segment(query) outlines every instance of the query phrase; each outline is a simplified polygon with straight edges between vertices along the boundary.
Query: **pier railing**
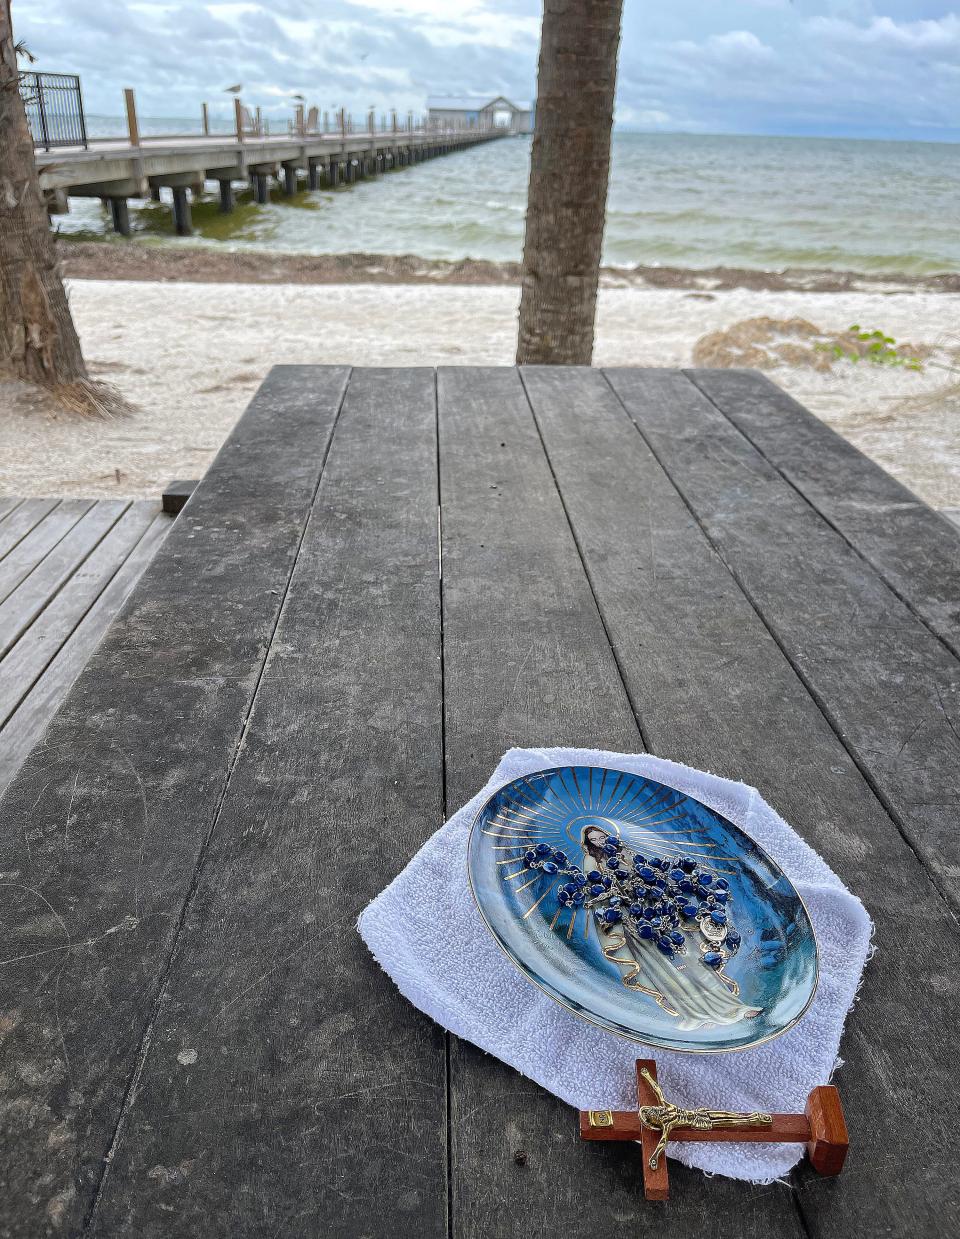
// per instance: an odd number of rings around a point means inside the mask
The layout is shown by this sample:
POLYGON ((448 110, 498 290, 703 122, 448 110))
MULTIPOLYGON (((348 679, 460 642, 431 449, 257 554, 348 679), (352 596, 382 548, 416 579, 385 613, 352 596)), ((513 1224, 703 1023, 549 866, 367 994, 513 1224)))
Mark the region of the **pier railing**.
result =
POLYGON ((211 121, 209 104, 203 102, 197 126, 184 131, 173 131, 139 116, 133 89, 124 89, 126 133, 90 135, 84 116, 79 77, 74 75, 33 73, 20 74, 20 89, 36 147, 49 150, 53 147, 117 145, 126 141, 135 148, 153 143, 221 138, 232 132, 240 143, 273 137, 325 138, 372 137, 394 134, 399 138, 405 134, 438 136, 496 131, 492 122, 480 125, 455 124, 409 111, 402 117, 395 108, 378 116, 373 110, 357 120, 343 108, 332 111, 297 104, 292 120, 274 122, 273 132, 260 107, 249 107, 235 96, 232 123, 224 119, 211 121))
POLYGON ((19 76, 19 89, 35 146, 48 150, 58 147, 88 147, 88 138, 79 79, 77 75, 31 72, 21 72, 19 76))

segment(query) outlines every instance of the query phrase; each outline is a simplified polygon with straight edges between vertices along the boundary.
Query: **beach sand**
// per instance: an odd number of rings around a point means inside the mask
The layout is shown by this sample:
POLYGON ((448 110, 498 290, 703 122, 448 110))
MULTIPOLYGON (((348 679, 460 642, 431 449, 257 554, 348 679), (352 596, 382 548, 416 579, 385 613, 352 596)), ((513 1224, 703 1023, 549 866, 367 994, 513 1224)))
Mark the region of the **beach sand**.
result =
MULTIPOLYGON (((92 377, 113 382, 136 408, 131 416, 110 421, 79 420, 51 409, 46 398, 13 383, 0 384, 0 494, 155 497, 171 478, 200 478, 271 365, 282 363, 343 363, 359 365, 509 365, 514 358, 518 290, 512 285, 214 283, 71 279, 67 287, 92 377)), ((824 336, 773 336, 798 345, 802 363, 769 369, 770 377, 935 507, 960 508, 960 392, 944 394, 960 375, 927 365, 922 372, 843 360, 822 371, 828 359, 821 342, 855 322, 932 351, 931 359, 940 365, 954 363, 960 340, 959 293, 911 288, 831 292, 787 291, 715 286, 716 292, 679 287, 605 287, 600 294, 595 363, 607 365, 687 366, 693 363, 698 340, 753 318, 806 321, 824 336)))

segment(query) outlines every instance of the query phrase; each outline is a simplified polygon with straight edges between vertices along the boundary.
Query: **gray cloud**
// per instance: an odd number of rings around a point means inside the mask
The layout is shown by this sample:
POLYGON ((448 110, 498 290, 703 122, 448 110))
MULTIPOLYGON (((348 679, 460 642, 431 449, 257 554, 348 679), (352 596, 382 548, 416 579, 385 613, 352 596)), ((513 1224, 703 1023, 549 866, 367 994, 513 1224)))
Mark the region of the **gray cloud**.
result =
MULTIPOLYGON (((80 72, 89 111, 119 116, 124 85, 135 86, 142 116, 194 116, 204 98, 226 116, 231 105, 222 88, 242 80, 244 100, 281 119, 290 115, 291 94, 298 91, 325 108, 343 104, 358 115, 373 107, 420 110, 428 93, 500 93, 524 99, 534 94, 540 5, 533 0, 308 0, 137 0, 125 5, 109 0, 13 0, 16 30, 38 56, 40 69, 80 72)), ((869 0, 681 0, 667 7, 626 0, 618 95, 618 123, 633 127, 704 132, 784 132, 960 139, 956 108, 960 83, 960 16, 939 0, 887 0, 881 11, 869 0)))

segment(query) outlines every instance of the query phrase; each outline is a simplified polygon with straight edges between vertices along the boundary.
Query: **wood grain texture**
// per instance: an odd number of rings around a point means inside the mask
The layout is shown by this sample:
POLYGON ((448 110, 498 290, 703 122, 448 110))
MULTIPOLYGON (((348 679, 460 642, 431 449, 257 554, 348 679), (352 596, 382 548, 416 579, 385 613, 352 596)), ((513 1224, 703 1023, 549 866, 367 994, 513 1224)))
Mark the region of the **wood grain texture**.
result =
POLYGON ((354 372, 229 791, 218 819, 153 1030, 149 1050, 91 1228, 98 1236, 203 1234, 212 1218, 230 1236, 446 1236, 446 1066, 442 1031, 402 998, 371 957, 355 929, 356 917, 443 820, 439 582, 438 578, 435 380, 429 369, 354 372))
MULTIPOLYGON (((503 751, 512 745, 587 745, 635 752, 644 748, 517 374, 508 370, 461 368, 439 370, 447 789, 447 808, 452 813, 484 783, 503 751)), ((532 1227, 578 1239, 621 1231, 625 1219, 642 1226, 642 1176, 635 1148, 580 1142, 576 1112, 503 1064, 452 1037, 451 1042, 451 1189, 453 1236, 457 1239, 528 1236, 532 1227)), ((800 1223, 783 1188, 753 1188, 675 1168, 671 1206, 655 1223, 662 1236, 688 1236, 720 1211, 736 1210, 742 1236, 801 1235, 800 1223)))
POLYGON ((810 1137, 807 1149, 812 1165, 820 1175, 833 1176, 840 1174, 844 1166, 849 1146, 849 1137, 843 1109, 838 1090, 831 1086, 819 1086, 811 1092, 805 1111, 810 1128, 810 1137))
POLYGON ((597 1125, 591 1122, 592 1111, 580 1111, 579 1115, 581 1140, 614 1142, 628 1140, 639 1141, 642 1129, 637 1108, 628 1111, 607 1111, 612 1121, 609 1125, 597 1125))
POLYGON ((102 500, 92 504, 82 517, 49 552, 41 556, 35 566, 0 605, 0 660, 4 656, 120 518, 129 506, 129 500, 102 500))
POLYGON ((192 505, 181 516, 54 721, 0 802, 0 866, 6 877, 6 954, 2 991, 17 998, 1 1053, 4 1080, 0 1103, 6 1141, 17 1156, 4 1159, 2 1235, 34 1237, 75 1232, 90 1210, 187 898, 237 750, 319 478, 323 441, 333 426, 348 373, 344 368, 274 371, 219 453, 192 505))
POLYGON ((687 375, 756 448, 857 551, 862 554, 892 588, 956 654, 960 656, 960 540, 942 516, 766 377, 752 372, 728 370, 690 370, 687 375))
POLYGON ((23 501, 21 498, 12 496, 0 496, 0 524, 2 524, 6 519, 23 501))
MULTIPOLYGON (((157 515, 158 505, 143 501, 131 504, 84 559, 74 565, 65 583, 58 579, 55 595, 45 601, 40 622, 30 622, 28 629, 19 633, 15 644, 0 660, 0 730, 33 685, 133 550, 157 515)), ((16 600, 22 591, 17 590, 8 602, 16 600)), ((37 619, 38 610, 33 612, 31 620, 37 619)))
POLYGON ((612 371, 611 380, 639 428, 751 602, 762 615, 828 719, 955 911, 960 907, 960 892, 954 879, 960 857, 956 818, 960 802, 960 662, 896 595, 871 566, 805 501, 683 374, 666 371, 612 371))
MULTIPOLYGON (((953 1087, 952 1029, 960 1016, 960 995, 951 978, 960 964, 956 925, 928 875, 870 789, 765 626, 700 530, 685 504, 598 371, 524 368, 523 377, 627 686, 652 751, 754 785, 863 899, 875 923, 879 953, 848 1022, 841 1051, 846 1063, 838 1078, 851 1125, 852 1149, 848 1171, 838 1184, 825 1184, 804 1169, 796 1177, 805 1224, 811 1235, 870 1236, 887 1224, 895 1231, 960 1217, 955 1177, 947 1169, 956 1155, 960 1110, 953 1087), (889 1161, 875 1151, 899 1145, 905 1120, 918 1140, 916 1164, 925 1167, 923 1192, 917 1197, 889 1192, 889 1161), (895 1046, 908 1044, 923 1063, 922 1073, 900 1077, 895 1046)), ((616 374, 634 383, 632 408, 640 409, 645 372, 616 374)))
POLYGON ((94 506, 93 501, 85 499, 61 500, 23 537, 9 549, 0 561, 0 601, 5 600, 43 560, 77 523, 83 515, 94 506))
POLYGON ((25 499, 7 514, 0 524, 0 561, 59 503, 57 499, 25 499))
MULTIPOLYGON (((109 617, 170 523, 158 516, 94 601, 78 579, 72 605, 89 607, 40 676, 26 701, 65 690, 108 625, 107 636, 0 805, 0 868, 5 898, 0 1110, 8 1156, 0 1159, 0 1235, 271 1235, 526 1239, 532 1229, 575 1239, 635 1230, 672 1239, 719 1228, 743 1239, 872 1239, 877 1234, 952 1234, 960 1222, 956 1169, 960 1115, 952 1048, 960 1011, 960 939, 944 896, 947 808, 953 797, 948 744, 927 706, 953 661, 915 595, 908 606, 887 587, 894 570, 841 537, 753 447, 682 374, 610 372, 583 370, 441 370, 436 440, 432 375, 421 370, 356 372, 324 466, 347 371, 308 366, 274 371, 112 626, 109 617), (673 1167, 670 1206, 646 1212, 636 1146, 579 1141, 576 1113, 493 1058, 443 1034, 405 1002, 368 957, 354 929, 355 912, 403 866, 445 811, 471 796, 509 745, 578 744, 655 752, 754 783, 869 905, 880 951, 847 1024, 840 1077, 853 1143, 848 1167, 832 1182, 802 1168, 792 1184, 758 1188, 673 1167), (926 731, 902 769, 888 761, 891 733, 914 709, 926 731), (438 450, 443 579, 436 573, 438 450), (917 1147, 904 1175, 905 1130, 917 1147)), ((52 514, 22 502, 0 521, 9 556, 52 514)), ((108 548, 128 513, 83 563, 107 571, 108 548)))
MULTIPOLYGON (((58 597, 64 599, 64 606, 56 606, 42 625, 35 625, 0 665, 0 702, 5 722, 0 734, 0 796, 38 742, 73 684, 86 665, 171 527, 169 518, 156 514, 130 551, 123 547, 124 560, 106 582, 93 578, 99 592, 88 607, 81 594, 97 566, 111 568, 105 561, 116 551, 115 538, 126 535, 128 526, 139 523, 137 502, 115 530, 58 597), (85 605, 82 617, 72 607, 77 601, 85 605)), ((155 510, 156 505, 144 502, 142 507, 155 510)))

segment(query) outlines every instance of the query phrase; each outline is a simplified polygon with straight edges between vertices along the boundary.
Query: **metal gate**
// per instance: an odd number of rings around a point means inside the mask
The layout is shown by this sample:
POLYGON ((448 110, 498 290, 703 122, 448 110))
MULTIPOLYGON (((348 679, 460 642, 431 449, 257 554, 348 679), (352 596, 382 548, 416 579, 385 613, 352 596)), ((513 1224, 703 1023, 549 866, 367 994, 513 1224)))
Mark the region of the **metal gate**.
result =
POLYGON ((23 72, 19 75, 19 88, 35 146, 49 150, 54 147, 73 146, 87 147, 87 136, 79 77, 71 74, 23 72))

